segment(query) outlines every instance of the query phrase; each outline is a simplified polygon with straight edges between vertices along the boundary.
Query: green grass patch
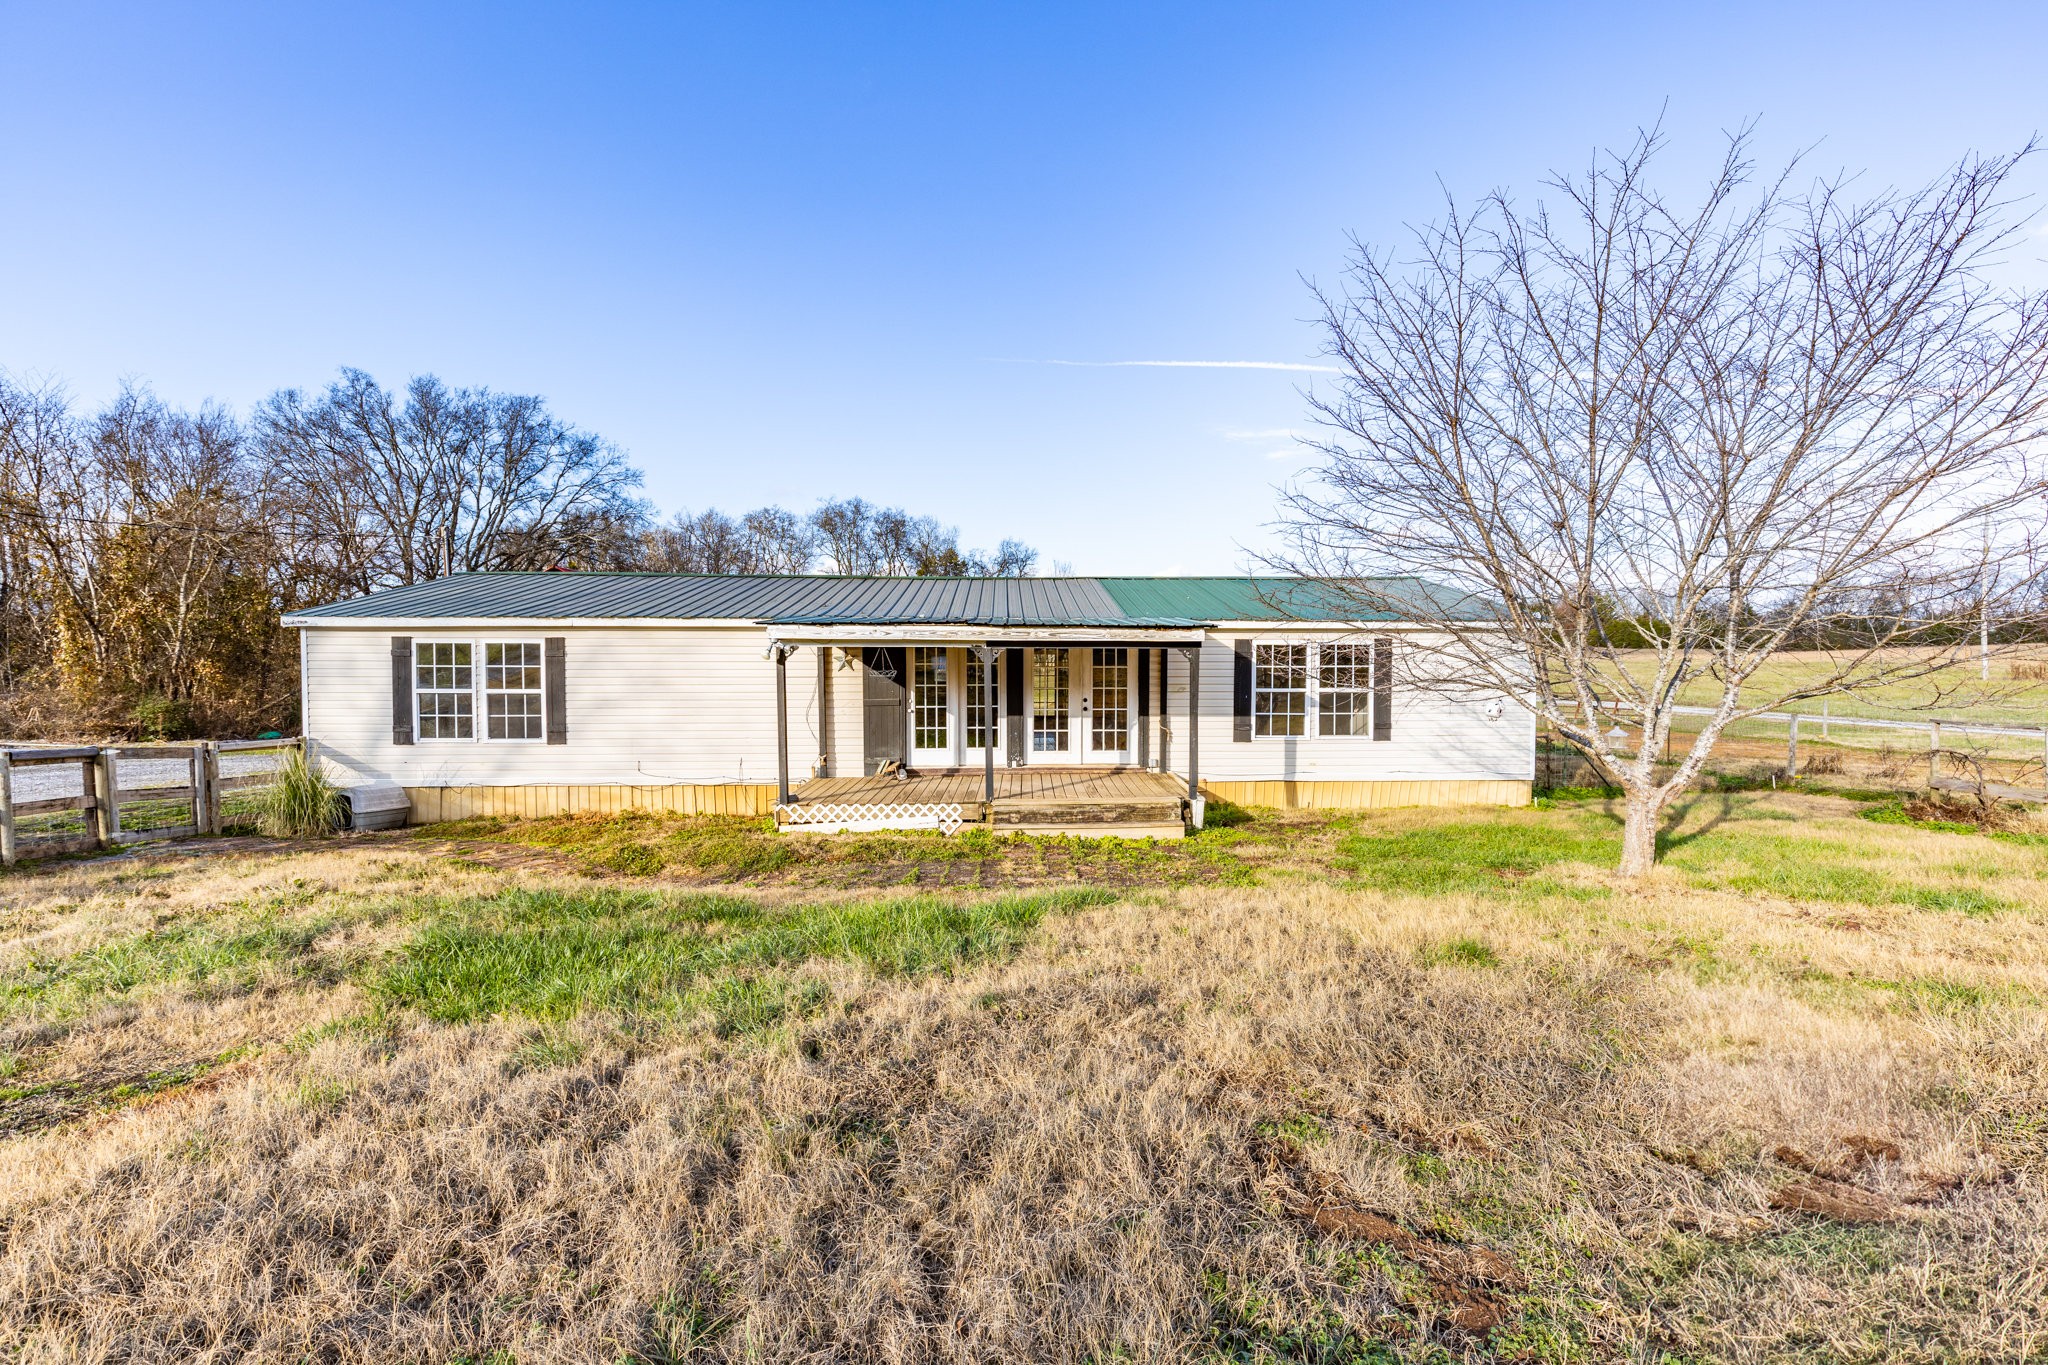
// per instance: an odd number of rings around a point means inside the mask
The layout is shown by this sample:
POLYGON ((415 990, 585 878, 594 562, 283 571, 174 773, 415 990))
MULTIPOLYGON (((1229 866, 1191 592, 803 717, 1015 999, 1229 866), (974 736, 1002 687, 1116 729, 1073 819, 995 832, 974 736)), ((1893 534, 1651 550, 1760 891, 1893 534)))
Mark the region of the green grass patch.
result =
POLYGON ((382 1000, 449 1023, 502 1015, 561 1021, 587 1011, 658 1015, 708 1011, 724 1032, 749 1032, 820 1004, 813 984, 790 981, 787 971, 811 959, 853 960, 889 977, 942 971, 1005 951, 1020 941, 1047 915, 1109 901, 1107 892, 1069 891, 971 901, 925 895, 837 904, 771 908, 731 896, 602 888, 568 891, 520 889, 448 904, 385 966, 372 988, 382 1000))
POLYGON ((1301 1113, 1282 1120, 1261 1122, 1255 1125, 1255 1132, 1264 1137, 1285 1137, 1305 1146, 1313 1146, 1328 1141, 1331 1135, 1328 1126, 1320 1116, 1309 1113, 1301 1113))
POLYGON ((1897 825, 1936 832, 1971 835, 1980 834, 1980 827, 1974 823, 1915 817, 1907 812, 1902 801, 1894 799, 1857 812, 1858 817, 1875 823, 1897 825))
POLYGON ((2012 903, 1973 886, 1931 885, 1887 873, 1871 863, 1864 852, 1815 834, 1785 834, 1752 830, 1719 832, 1686 841, 1667 855, 1669 864, 1684 871, 1697 887, 1799 900, 1878 905, 1893 904, 1928 910, 1984 915, 2014 908, 2012 903))
POLYGON ((1496 951, 1483 940, 1470 937, 1459 937, 1424 946, 1417 954, 1423 966, 1447 965, 1484 968, 1499 966, 1500 958, 1496 951))
POLYGON ((1605 895, 1604 889, 1571 887, 1539 874, 1560 864, 1576 862, 1611 868, 1619 856, 1619 835, 1611 823, 1583 818, 1539 821, 1503 815, 1490 821, 1461 820, 1387 834, 1355 833, 1339 839, 1331 865, 1357 886, 1429 896, 1456 893, 1497 894, 1516 891, 1592 896, 1605 895))

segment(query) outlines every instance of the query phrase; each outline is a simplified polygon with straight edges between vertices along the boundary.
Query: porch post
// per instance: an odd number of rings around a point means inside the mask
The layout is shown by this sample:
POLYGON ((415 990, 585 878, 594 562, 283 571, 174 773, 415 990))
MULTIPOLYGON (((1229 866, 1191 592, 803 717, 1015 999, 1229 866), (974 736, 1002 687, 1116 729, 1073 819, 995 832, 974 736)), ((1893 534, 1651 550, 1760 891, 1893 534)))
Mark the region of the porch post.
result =
POLYGON ((778 763, 778 804, 786 805, 790 803, 789 758, 787 719, 788 706, 787 689, 787 662, 789 647, 780 643, 771 646, 775 669, 778 763))
POLYGON ((974 647, 977 656, 983 664, 986 726, 984 737, 984 801, 992 806, 995 796, 994 771, 994 750, 998 734, 997 689, 996 673, 998 654, 994 647, 985 644, 974 647))
POLYGON ((1199 799, 1198 729, 1199 711, 1199 660, 1201 647, 1198 645, 1184 650, 1188 668, 1187 794, 1190 801, 1199 799))

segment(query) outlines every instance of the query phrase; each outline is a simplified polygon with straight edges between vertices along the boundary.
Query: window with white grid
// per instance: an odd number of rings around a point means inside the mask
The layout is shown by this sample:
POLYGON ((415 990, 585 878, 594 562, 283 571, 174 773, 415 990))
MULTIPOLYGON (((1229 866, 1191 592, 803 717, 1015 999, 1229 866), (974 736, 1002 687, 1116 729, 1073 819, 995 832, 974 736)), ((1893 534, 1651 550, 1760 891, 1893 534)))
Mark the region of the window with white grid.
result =
POLYGON ((542 645, 538 642, 490 642, 484 644, 484 690, 488 739, 540 740, 545 738, 542 671, 542 645))
POLYGON ((1254 734, 1260 736, 1305 736, 1309 689, 1308 650, 1307 644, 1257 644, 1254 657, 1254 734))
POLYGON ((1361 643, 1324 643, 1317 648, 1317 692, 1318 734, 1329 736, 1367 736, 1370 732, 1370 645, 1361 643))
POLYGON ((965 705, 965 746, 970 749, 993 747, 995 743, 995 725, 989 700, 987 665, 970 649, 965 655, 964 684, 966 690, 965 705))
POLYGON ((471 644, 465 642, 421 642, 415 644, 415 711, 418 737, 422 740, 473 738, 474 687, 471 644))
POLYGON ((949 749, 947 652, 944 648, 918 647, 913 649, 912 705, 913 709, 913 748, 929 750, 949 749))

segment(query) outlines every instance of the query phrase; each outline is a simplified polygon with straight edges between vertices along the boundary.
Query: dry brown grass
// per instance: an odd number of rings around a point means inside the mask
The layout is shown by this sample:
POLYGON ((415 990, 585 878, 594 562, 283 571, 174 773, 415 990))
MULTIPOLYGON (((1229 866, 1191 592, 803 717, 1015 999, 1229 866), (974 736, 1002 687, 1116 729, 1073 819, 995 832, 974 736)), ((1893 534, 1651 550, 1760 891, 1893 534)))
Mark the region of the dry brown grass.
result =
MULTIPOLYGON (((450 1026, 374 1009, 358 980, 263 971, 230 987, 165 983, 77 1013, 28 1007, 0 1032, 27 1081, 76 1080, 71 1107, 0 1145, 0 1350, 26 1359, 519 1360, 2028 1360, 2048 1355, 2048 854, 2037 846, 1855 821, 1845 803, 1786 796, 1698 805, 1685 855, 1644 890, 1617 886, 1596 863, 1566 862, 1497 890, 1407 890, 1335 868, 1345 829, 1296 828, 1297 862, 1254 887, 1181 886, 1050 920, 1015 954, 944 975, 894 979, 826 959, 799 968, 823 1004, 779 1029, 723 1038, 703 1026, 587 1015, 561 1026, 509 1019, 450 1026), (1910 887, 1973 886, 2003 907, 1984 913, 1718 889, 1731 866, 1780 858, 1786 839, 1910 887), (1812 1154, 1892 1211, 1870 1226, 1770 1208, 1773 1194, 1806 1174, 1771 1155, 1781 1146, 1812 1154), (1513 1265, 1513 1281, 1454 1285, 1429 1267, 1491 1249, 1513 1265), (198 1062, 195 1075, 125 1100, 106 1081, 198 1062), (1397 1222, 1409 1244, 1341 1235, 1367 1211, 1397 1222), (1464 1294, 1500 1309, 1491 1335, 1455 1326, 1464 1294), (1848 1169, 1850 1136, 1895 1143, 1901 1154, 1848 1169), (1362 1211, 1351 1221, 1309 1218, 1313 1201, 1362 1211)), ((418 851, 376 845, 156 869, 81 864, 0 885, 0 980, 28 964, 211 915, 326 916, 321 951, 344 963, 398 950, 404 923, 365 908, 419 890, 474 895, 565 880, 544 868, 460 866, 418 851)), ((1563 810, 1502 815, 1388 811, 1356 822, 1361 835, 1449 840, 1474 820, 1534 831, 1597 817, 1563 810)))

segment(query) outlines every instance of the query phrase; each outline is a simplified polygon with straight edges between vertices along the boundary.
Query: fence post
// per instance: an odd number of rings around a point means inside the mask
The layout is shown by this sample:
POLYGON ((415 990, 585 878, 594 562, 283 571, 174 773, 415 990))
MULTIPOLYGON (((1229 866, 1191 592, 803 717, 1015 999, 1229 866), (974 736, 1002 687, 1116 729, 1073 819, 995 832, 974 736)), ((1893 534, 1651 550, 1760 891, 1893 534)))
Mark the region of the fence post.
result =
POLYGON ((11 866, 15 863, 17 855, 12 784, 12 758, 5 750, 0 750, 0 865, 11 866))
POLYGON ((204 835, 212 832, 208 822, 208 801, 204 742, 195 742, 192 746, 190 762, 193 825, 197 834, 204 835))
POLYGON ((94 759, 84 761, 83 765, 86 787, 96 814, 94 837, 100 848, 115 847, 120 832, 118 803, 115 798, 116 761, 113 749, 101 748, 94 759))
POLYGON ((1790 716, 1788 727, 1788 744, 1786 773, 1788 778, 1796 777, 1798 772, 1798 739, 1800 716, 1795 713, 1790 716))
POLYGON ((202 746, 205 775, 204 789, 207 808, 206 814, 207 832, 214 834, 222 834, 222 819, 220 794, 220 772, 218 746, 217 741, 205 741, 202 746))
POLYGON ((1928 786, 1930 791, 1934 791, 1938 777, 1938 763, 1941 746, 1941 722, 1935 721, 1930 723, 1929 774, 1928 786))

